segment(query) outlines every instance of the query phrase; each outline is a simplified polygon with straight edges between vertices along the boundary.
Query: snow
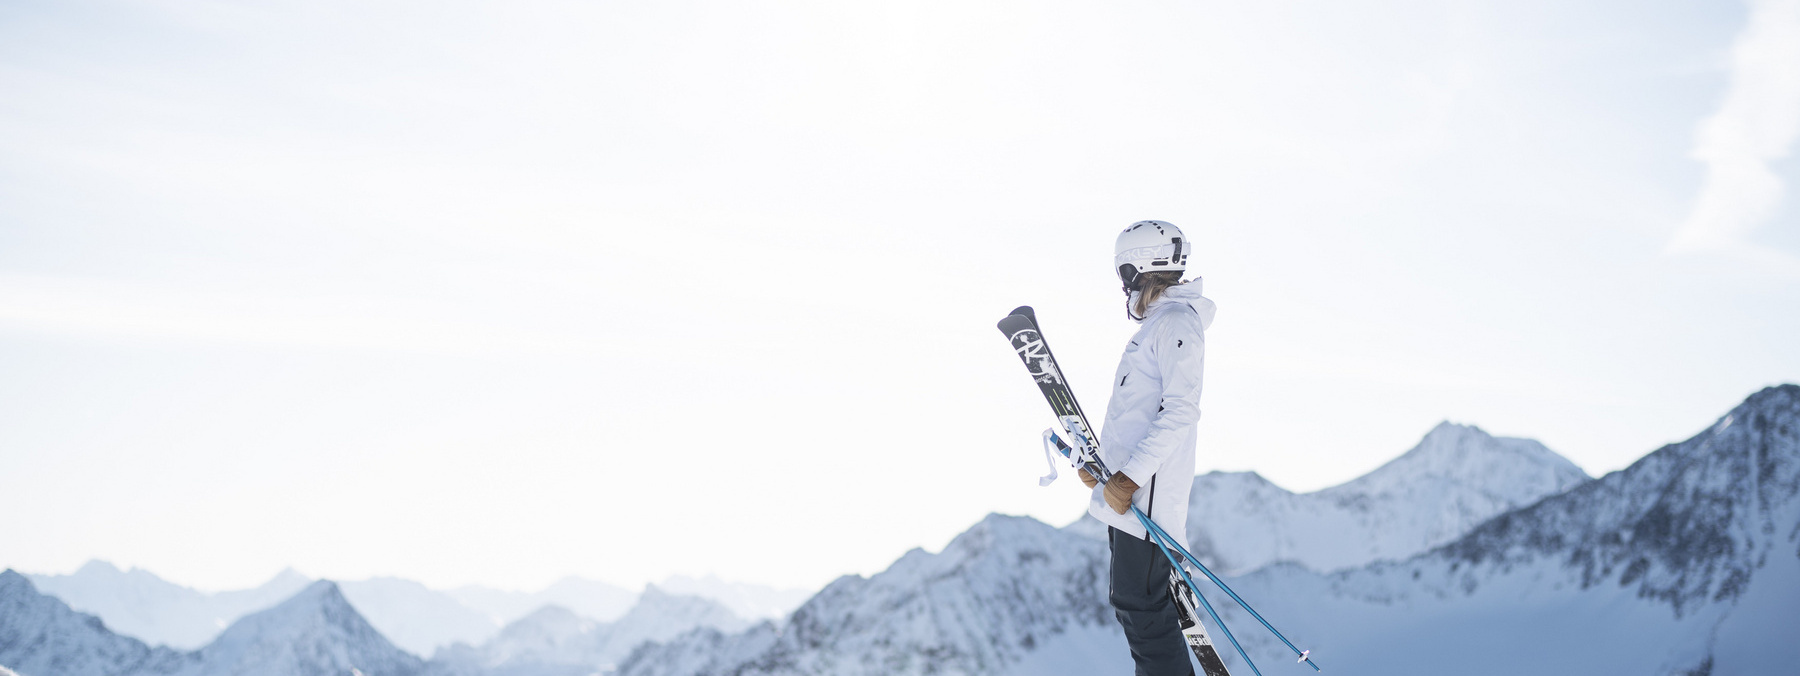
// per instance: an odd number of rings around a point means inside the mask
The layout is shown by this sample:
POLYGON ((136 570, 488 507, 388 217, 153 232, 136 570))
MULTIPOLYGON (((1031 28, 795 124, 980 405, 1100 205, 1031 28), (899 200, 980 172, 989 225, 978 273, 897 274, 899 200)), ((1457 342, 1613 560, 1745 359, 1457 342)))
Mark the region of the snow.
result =
MULTIPOLYGON (((1800 639, 1800 501, 1800 386, 1765 389, 1693 439, 1657 450, 1626 469, 1486 522, 1452 543, 1401 562, 1381 562, 1324 576, 1295 565, 1273 566, 1232 581, 1242 595, 1303 646, 1313 647, 1323 667, 1342 674, 1512 673, 1759 674, 1792 672, 1786 650, 1800 639)), ((1259 660, 1287 659, 1285 649, 1255 629, 1242 629, 1259 660)), ((1220 606, 1232 626, 1254 627, 1241 612, 1220 606)))
MULTIPOLYGON (((572 575, 536 592, 509 591, 474 585, 439 591, 410 580, 388 577, 338 582, 341 592, 370 624, 401 648, 420 656, 457 643, 479 644, 494 637, 503 626, 550 604, 566 608, 584 617, 605 622, 617 621, 638 603, 640 592, 572 575)), ((77 609, 103 618, 111 631, 182 650, 198 649, 213 640, 233 621, 250 613, 270 608, 314 582, 289 568, 255 589, 208 593, 172 583, 142 569, 122 571, 108 562, 94 560, 70 575, 27 575, 38 588, 77 609)), ((707 578, 672 577, 663 589, 678 595, 715 599, 731 610, 735 619, 781 619, 811 593, 707 578)), ((738 626, 728 622, 710 621, 709 626, 738 626)))
MULTIPOLYGON (((1792 672, 1787 649, 1800 640, 1800 460, 1800 385, 1761 390, 1709 429, 1597 480, 1583 481, 1528 445, 1494 442, 1474 428, 1441 427, 1405 456, 1361 480, 1312 495, 1349 496, 1370 515, 1410 499, 1420 514, 1399 514, 1394 523, 1419 539, 1497 501, 1522 503, 1429 550, 1328 572, 1286 560, 1226 580, 1332 674, 1402 676, 1431 674, 1610 673, 1727 676, 1792 672), (1530 497, 1562 482, 1573 486, 1539 499, 1530 497)), ((335 583, 317 582, 274 608, 243 617, 203 649, 188 654, 146 646, 38 591, 17 572, 0 572, 0 662, 26 676, 405 675, 456 676, 574 676, 615 671, 619 676, 944 674, 993 675, 1125 673, 1130 668, 1124 642, 1105 600, 1105 544, 1073 528, 1057 529, 1025 517, 989 515, 936 554, 914 549, 873 577, 842 577, 803 604, 785 623, 748 623, 717 602, 648 589, 632 609, 610 624, 553 606, 519 619, 479 648, 459 643, 427 663, 397 648, 364 620, 335 583)), ((1210 587, 1203 590, 1266 673, 1311 673, 1242 610, 1210 587)), ((1227 662, 1247 674, 1217 628, 1213 633, 1227 662)))
POLYGON ((275 607, 248 616, 231 625, 217 640, 197 652, 198 662, 176 672, 174 676, 229 676, 248 673, 264 676, 303 676, 359 673, 368 676, 408 676, 423 672, 423 661, 393 645, 356 612, 335 582, 318 581, 275 607))
MULTIPOLYGON (((1189 504, 1188 537, 1191 550, 1218 573, 1243 574, 1277 561, 1293 561, 1320 572, 1360 566, 1379 560, 1399 560, 1453 540, 1487 518, 1568 490, 1590 480, 1581 469, 1534 440, 1493 437, 1478 428, 1445 422, 1432 429, 1413 449, 1356 480, 1312 493, 1294 494, 1251 472, 1214 472, 1194 478, 1189 504)), ((1086 517, 1070 527, 1076 532, 1103 538, 1105 529, 1086 517)))
POLYGON ((872 578, 848 576, 835 581, 801 607, 775 635, 762 628, 729 638, 697 631, 665 644, 646 647, 620 665, 620 674, 665 676, 708 672, 682 671, 700 665, 716 671, 723 661, 703 659, 706 651, 752 656, 735 667, 745 674, 801 673, 852 676, 863 674, 993 673, 1017 663, 1040 645, 1050 645, 1067 635, 1117 632, 1105 599, 1104 544, 1022 517, 990 515, 935 554, 915 549, 872 578))
POLYGON ((148 571, 137 569, 122 571, 108 562, 93 560, 70 575, 28 575, 38 590, 63 600, 74 609, 102 617, 112 630, 135 637, 153 645, 159 644, 185 650, 197 648, 211 641, 231 622, 246 614, 270 607, 303 588, 312 581, 290 569, 283 571, 261 586, 252 589, 209 594, 166 581, 148 571))
POLYGON ((0 664, 17 671, 20 676, 116 676, 140 670, 168 670, 180 665, 185 656, 166 648, 151 648, 139 641, 112 633, 97 617, 75 611, 57 599, 40 593, 26 577, 12 570, 0 571, 0 664))
MULTIPOLYGON (((1320 492, 1376 515, 1401 500, 1415 500, 1419 514, 1400 514, 1393 522, 1417 539, 1499 502, 1516 505, 1440 546, 1397 561, 1384 558, 1328 574, 1294 562, 1278 562, 1226 580, 1331 673, 1353 675, 1591 673, 1747 675, 1791 672, 1785 651, 1800 639, 1800 500, 1800 385, 1763 390, 1695 439, 1658 450, 1627 469, 1592 482, 1532 444, 1492 439, 1472 428, 1440 427, 1413 451, 1364 480, 1320 492)), ((702 674, 1123 674, 1125 648, 1104 604, 1104 545, 1078 528, 1055 530, 1029 519, 993 515, 963 534, 938 555, 914 550, 871 579, 841 578, 802 607, 782 632, 759 629, 735 636, 696 633, 634 653, 620 673, 634 676, 702 674)), ((1292 667, 1293 655, 1224 595, 1203 589, 1265 672, 1292 667)), ((1216 630, 1221 652, 1240 674, 1248 671, 1216 630)))

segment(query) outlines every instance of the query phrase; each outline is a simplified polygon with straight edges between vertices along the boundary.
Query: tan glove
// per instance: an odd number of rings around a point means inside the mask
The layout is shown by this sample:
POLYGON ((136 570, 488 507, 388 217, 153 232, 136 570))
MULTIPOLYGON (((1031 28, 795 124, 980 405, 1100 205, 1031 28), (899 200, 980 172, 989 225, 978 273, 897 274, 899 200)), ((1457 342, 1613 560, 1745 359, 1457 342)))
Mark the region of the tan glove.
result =
POLYGON ((1087 472, 1083 467, 1078 470, 1078 477, 1087 488, 1092 489, 1098 484, 1098 480, 1087 472))
POLYGON ((1104 492, 1107 503, 1118 514, 1125 514, 1131 505, 1132 497, 1139 487, 1131 478, 1122 472, 1118 472, 1113 475, 1106 485, 1104 492))

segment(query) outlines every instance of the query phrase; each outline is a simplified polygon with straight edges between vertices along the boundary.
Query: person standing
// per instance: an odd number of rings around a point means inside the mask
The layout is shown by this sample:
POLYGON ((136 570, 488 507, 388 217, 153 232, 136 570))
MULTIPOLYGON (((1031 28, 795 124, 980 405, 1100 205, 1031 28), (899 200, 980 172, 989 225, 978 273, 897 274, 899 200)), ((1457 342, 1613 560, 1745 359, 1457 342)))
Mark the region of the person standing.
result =
POLYGON ((1127 344, 1115 375, 1100 438, 1100 455, 1105 467, 1118 468, 1104 486, 1084 470, 1078 476, 1093 492, 1088 513, 1107 525, 1111 560, 1109 600, 1129 642, 1137 676, 1181 676, 1193 673, 1168 582, 1173 569, 1136 517, 1126 515, 1133 504, 1169 534, 1185 536, 1188 501, 1194 475, 1196 438, 1204 359, 1204 334, 1215 314, 1215 304, 1202 295, 1200 278, 1181 281, 1193 246, 1178 228, 1164 221, 1148 220, 1131 224, 1115 241, 1115 264, 1125 292, 1127 315, 1141 326, 1127 344))

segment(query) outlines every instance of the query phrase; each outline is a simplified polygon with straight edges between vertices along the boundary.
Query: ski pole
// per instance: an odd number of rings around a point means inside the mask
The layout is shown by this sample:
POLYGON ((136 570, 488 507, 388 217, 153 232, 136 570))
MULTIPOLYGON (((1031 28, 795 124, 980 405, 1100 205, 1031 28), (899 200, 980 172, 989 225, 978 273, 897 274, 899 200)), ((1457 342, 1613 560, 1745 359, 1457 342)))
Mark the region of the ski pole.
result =
POLYGON ((1221 580, 1202 564, 1178 542, 1174 541, 1161 527, 1140 514, 1138 518, 1145 523, 1147 529, 1152 530, 1161 538, 1169 541, 1199 570, 1285 644, 1301 659, 1297 660, 1313 667, 1318 672, 1321 668, 1310 660, 1310 651, 1302 651, 1296 647, 1221 580))
POLYGON ((1150 530, 1148 518, 1135 506, 1131 506, 1132 513, 1145 524, 1147 532, 1158 549, 1168 560, 1193 592, 1194 596, 1251 669, 1256 676, 1262 676, 1258 669, 1205 597, 1201 594, 1186 570, 1175 558, 1163 541, 1166 536, 1159 530, 1150 530))
MULTIPOLYGON (((1132 506, 1132 510, 1146 526, 1146 531, 1156 533, 1155 537, 1172 545, 1190 562, 1287 646, 1300 658, 1296 661, 1305 663, 1316 671, 1321 671, 1320 667, 1310 659, 1310 650, 1304 651, 1299 649, 1206 567, 1182 545, 1153 521, 1144 516, 1136 507, 1132 506)), ((1062 441, 1060 437, 1051 432, 1046 440, 1052 443, 1061 454, 1080 465, 1075 456, 1075 449, 1062 441)), ((1100 481, 1109 480, 1112 473, 1096 458, 1092 458, 1092 463, 1101 473, 1100 481)), ((1196 596, 1204 599, 1196 589, 1196 596)), ((1225 633, 1231 638, 1228 628, 1225 633)), ((1084 460, 1088 453, 1083 452, 1084 460)), ((1220 622, 1221 630, 1225 626, 1220 622)), ((1189 585, 1193 586, 1190 578, 1189 585)))

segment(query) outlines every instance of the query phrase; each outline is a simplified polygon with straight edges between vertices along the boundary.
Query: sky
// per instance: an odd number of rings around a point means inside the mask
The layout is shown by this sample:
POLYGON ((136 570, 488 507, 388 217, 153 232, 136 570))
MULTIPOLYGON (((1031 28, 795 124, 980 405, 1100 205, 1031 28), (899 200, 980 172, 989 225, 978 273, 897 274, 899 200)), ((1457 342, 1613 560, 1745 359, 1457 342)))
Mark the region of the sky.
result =
POLYGON ((991 511, 1068 523, 1084 510, 1085 492, 1070 478, 1044 489, 1039 431, 1054 422, 994 323, 1017 305, 1033 305, 1078 395, 1097 416, 1130 323, 1111 269, 1112 238, 1136 219, 1171 220, 1195 242, 1191 271, 1219 308, 1209 336, 1198 470, 1255 471, 1296 492, 1343 483, 1401 454, 1441 419, 1539 440, 1597 476, 1698 431, 1761 386, 1800 380, 1800 162, 1800 0, 1733 2, 1518 1, 736 2, 16 1, 0 8, 0 567, 64 573, 95 557, 209 590, 253 586, 286 567, 338 580, 393 574, 440 587, 474 583, 529 590, 571 573, 633 586, 681 573, 801 588, 877 571, 914 546, 934 550, 991 511))

